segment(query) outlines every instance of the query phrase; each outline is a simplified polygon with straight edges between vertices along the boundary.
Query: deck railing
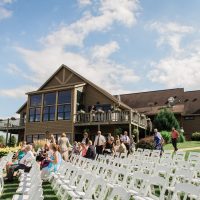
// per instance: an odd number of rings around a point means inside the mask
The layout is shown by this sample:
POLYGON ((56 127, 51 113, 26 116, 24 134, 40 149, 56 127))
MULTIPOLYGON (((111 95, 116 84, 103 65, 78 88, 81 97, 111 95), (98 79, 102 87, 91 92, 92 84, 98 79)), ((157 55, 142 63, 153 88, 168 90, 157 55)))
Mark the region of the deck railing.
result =
POLYGON ((0 130, 3 129, 11 128, 15 128, 24 127, 25 125, 24 119, 20 118, 16 118, 18 119, 12 119, 0 120, 0 130))
POLYGON ((146 116, 141 115, 137 112, 128 110, 129 111, 115 111, 88 113, 78 113, 74 115, 74 120, 75 124, 83 124, 102 123, 133 123, 145 128, 147 125, 147 123, 146 116))

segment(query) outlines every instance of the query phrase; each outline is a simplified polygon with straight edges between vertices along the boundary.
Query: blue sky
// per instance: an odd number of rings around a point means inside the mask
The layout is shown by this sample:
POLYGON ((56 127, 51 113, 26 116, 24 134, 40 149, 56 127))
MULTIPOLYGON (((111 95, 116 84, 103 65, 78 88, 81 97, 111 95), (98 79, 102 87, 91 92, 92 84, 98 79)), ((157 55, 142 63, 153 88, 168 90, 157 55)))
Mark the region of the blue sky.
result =
POLYGON ((113 94, 136 92, 180 87, 184 87, 187 90, 193 90, 200 89, 200 11, 200 0, 170 0, 166 1, 154 0, 40 0, 0 0, 0 118, 15 116, 15 111, 25 102, 26 98, 25 92, 36 90, 62 63, 68 66, 113 94))

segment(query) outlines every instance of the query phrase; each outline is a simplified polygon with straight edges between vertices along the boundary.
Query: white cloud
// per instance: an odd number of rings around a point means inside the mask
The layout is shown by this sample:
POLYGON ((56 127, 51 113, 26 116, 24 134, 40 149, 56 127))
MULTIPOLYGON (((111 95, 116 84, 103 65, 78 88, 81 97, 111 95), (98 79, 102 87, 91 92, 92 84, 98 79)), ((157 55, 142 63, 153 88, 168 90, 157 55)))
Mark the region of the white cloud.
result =
POLYGON ((103 59, 108 58, 108 57, 119 49, 119 46, 117 42, 115 41, 111 41, 113 42, 108 43, 105 45, 101 46, 97 45, 92 48, 92 52, 93 58, 99 59, 103 59))
POLYGON ((9 9, 5 9, 5 8, 0 6, 0 21, 4 19, 8 18, 12 16, 12 11, 7 10, 9 9))
POLYGON ((148 77, 151 81, 159 84, 163 84, 166 86, 171 88, 176 87, 184 87, 187 89, 199 89, 200 85, 199 83, 200 77, 200 50, 199 45, 200 47, 200 41, 191 40, 190 45, 182 45, 182 48, 180 45, 184 37, 188 34, 195 31, 194 27, 171 23, 167 23, 166 26, 159 23, 153 25, 158 31, 160 35, 160 46, 165 42, 169 44, 172 48, 169 56, 164 57, 160 61, 156 62, 152 62, 152 70, 148 73, 148 77))
POLYGON ((78 0, 78 3, 82 6, 88 5, 92 4, 92 1, 90 0, 78 0))
POLYGON ((157 41, 157 46, 160 46, 166 44, 170 46, 171 46, 172 50, 176 52, 178 52, 182 51, 181 45, 181 41, 183 37, 187 34, 194 32, 194 28, 190 26, 188 26, 182 25, 174 22, 164 23, 158 22, 154 22, 147 26, 151 29, 154 30, 155 30, 158 32, 160 36, 157 41))
POLYGON ((12 11, 11 11, 6 8, 5 7, 6 4, 10 4, 13 3, 13 0, 0 0, 0 21, 4 19, 8 18, 12 16, 12 11))
POLYGON ((25 93, 27 92, 34 91, 36 88, 32 86, 23 86, 19 87, 10 89, 0 89, 0 96, 4 97, 15 98, 24 98, 25 93))
POLYGON ((62 25, 55 31, 41 39, 43 45, 43 49, 36 51, 20 47, 16 47, 16 50, 21 54, 25 61, 31 72, 30 79, 38 83, 43 83, 61 64, 65 64, 87 78, 105 89, 115 93, 123 89, 123 84, 129 83, 133 83, 139 80, 139 78, 132 69, 127 69, 127 67, 111 60, 110 56, 120 48, 116 41, 112 41, 103 45, 94 45, 94 47, 89 48, 83 48, 83 44, 85 39, 90 33, 95 32, 107 31, 112 27, 115 22, 119 22, 121 25, 128 26, 133 26, 136 22, 136 14, 138 10, 138 0, 121 0, 117 1, 113 0, 100 0, 98 4, 91 5, 96 7, 98 15, 93 15, 89 12, 85 13, 82 18, 69 25, 62 25), (70 47, 71 45, 80 47, 82 53, 75 53, 63 47, 70 47))
POLYGON ((3 4, 9 4, 13 3, 14 0, 0 0, 0 5, 3 4))
MULTIPOLYGON (((91 32, 102 31, 106 31, 112 26, 114 22, 118 22, 126 26, 130 27, 136 23, 136 15, 138 11, 139 7, 137 0, 118 0, 120 1, 112 0, 100 0, 98 5, 99 6, 96 13, 99 13, 96 15, 92 15, 90 11, 89 11, 80 19, 73 23, 69 25, 61 25, 58 30, 41 39, 41 42, 46 46, 60 46, 64 47, 67 45, 82 46, 84 40, 91 32)), ((95 3, 96 8, 98 6, 95 3)))
MULTIPOLYGON (((41 51, 34 51, 18 48, 18 50, 23 56, 27 64, 30 68, 33 73, 31 74, 32 81, 34 76, 34 78, 37 83, 43 83, 61 64, 65 64, 85 77, 102 87, 112 92, 116 92, 116 90, 121 89, 123 84, 129 82, 133 83, 139 80, 139 76, 135 75, 134 71, 116 63, 109 59, 110 51, 105 51, 98 57, 95 51, 92 55, 90 50, 89 53, 81 54, 63 51, 62 49, 51 48, 49 49, 45 49, 41 51)), ((103 46, 98 46, 99 49, 104 49, 106 46, 111 47, 116 45, 115 42, 112 42, 103 46)))

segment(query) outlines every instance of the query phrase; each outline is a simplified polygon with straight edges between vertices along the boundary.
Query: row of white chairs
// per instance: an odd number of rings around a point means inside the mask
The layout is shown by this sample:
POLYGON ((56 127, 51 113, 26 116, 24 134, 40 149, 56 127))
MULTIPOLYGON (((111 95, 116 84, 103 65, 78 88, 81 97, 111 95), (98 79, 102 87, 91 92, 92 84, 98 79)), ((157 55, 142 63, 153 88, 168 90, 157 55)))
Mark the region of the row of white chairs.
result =
MULTIPOLYGON (((195 199, 200 199, 200 187, 193 184, 187 179, 183 179, 183 171, 171 171, 171 176, 172 180, 170 181, 166 168, 164 173, 162 163, 158 163, 156 170, 146 173, 146 171, 136 170, 130 171, 124 168, 120 169, 119 165, 110 165, 106 162, 102 162, 103 158, 97 159, 94 161, 83 158, 79 156, 72 156, 69 163, 63 163, 58 173, 51 176, 50 179, 53 189, 57 191, 57 195, 63 200, 68 198, 69 196, 73 199, 114 199, 114 196, 118 196, 122 199, 129 199, 131 195, 136 199, 179 199, 180 191, 184 191, 185 197, 192 197, 195 199), (155 184, 159 189, 160 195, 158 198, 155 192, 155 184), (168 193, 168 197, 166 197, 166 190, 168 193), (97 193, 98 188, 102 189, 98 192, 97 193)), ((114 163, 116 158, 112 158, 114 163)))
POLYGON ((32 162, 32 167, 29 173, 26 173, 22 170, 20 170, 19 183, 19 185, 15 195, 13 196, 12 200, 42 200, 44 199, 42 185, 42 180, 40 174, 40 167, 36 161, 34 159, 32 162))
POLYGON ((4 186, 4 182, 3 173, 4 173, 3 171, 7 163, 7 162, 11 162, 12 161, 13 154, 12 152, 8 153, 5 157, 4 155, 0 160, 0 198, 3 192, 4 186))

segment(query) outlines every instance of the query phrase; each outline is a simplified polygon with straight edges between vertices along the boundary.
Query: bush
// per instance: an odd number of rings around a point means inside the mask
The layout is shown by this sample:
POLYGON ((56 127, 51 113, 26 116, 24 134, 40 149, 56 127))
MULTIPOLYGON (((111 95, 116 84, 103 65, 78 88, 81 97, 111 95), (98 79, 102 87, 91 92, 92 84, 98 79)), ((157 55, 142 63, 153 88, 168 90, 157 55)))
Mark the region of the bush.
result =
POLYGON ((200 132, 194 132, 196 133, 192 133, 192 135, 191 139, 194 141, 200 141, 200 132))
POLYGON ((166 109, 162 109, 156 116, 154 120, 154 126, 159 130, 164 130, 171 131, 172 127, 177 128, 175 129, 180 129, 179 124, 174 114, 174 113, 169 110, 165 108, 166 109))
POLYGON ((9 152, 14 152, 14 153, 18 151, 20 148, 21 147, 7 147, 3 148, 0 148, 0 158, 7 155, 9 152))
POLYGON ((186 141, 185 136, 181 133, 179 134, 178 143, 184 143, 186 141))
POLYGON ((147 137, 140 140, 136 145, 136 150, 137 148, 148 149, 154 149, 154 137, 150 136, 152 137, 147 137))
POLYGON ((161 134, 164 140, 165 144, 171 143, 171 132, 165 131, 161 131, 161 134))

